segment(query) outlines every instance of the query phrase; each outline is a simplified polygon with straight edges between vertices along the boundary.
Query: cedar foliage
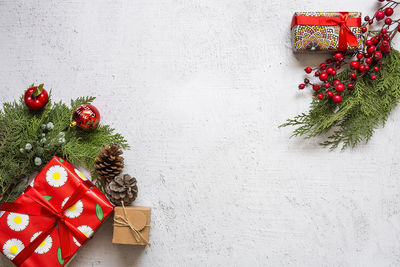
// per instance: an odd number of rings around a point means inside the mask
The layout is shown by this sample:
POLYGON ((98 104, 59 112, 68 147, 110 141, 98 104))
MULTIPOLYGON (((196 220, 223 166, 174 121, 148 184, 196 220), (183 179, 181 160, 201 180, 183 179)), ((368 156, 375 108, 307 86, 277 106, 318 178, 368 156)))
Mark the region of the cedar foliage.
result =
MULTIPOLYGON (((322 101, 314 97, 311 103, 309 112, 300 114, 291 119, 289 119, 279 127, 293 126, 297 127, 294 131, 292 136, 303 136, 307 139, 323 135, 327 136, 325 141, 320 144, 333 149, 341 146, 342 150, 349 147, 353 148, 361 142, 368 142, 376 129, 384 125, 391 111, 397 104, 400 97, 400 52, 393 48, 390 54, 385 55, 376 81, 372 81, 367 74, 358 79, 354 89, 351 91, 346 90, 343 94, 343 101, 337 105, 325 97, 322 101)), ((345 70, 337 75, 335 79, 346 80, 350 72, 349 70, 345 70)), ((331 84, 333 78, 328 80, 331 84)))
POLYGON ((101 125, 91 131, 84 131, 76 127, 71 129, 69 125, 73 111, 81 104, 89 104, 94 101, 95 97, 80 97, 71 101, 70 106, 60 102, 53 103, 49 102, 44 110, 37 112, 29 110, 25 104, 22 96, 19 101, 7 103, 3 103, 3 110, 0 111, 0 203, 6 201, 14 201, 23 191, 27 185, 27 178, 36 171, 40 171, 47 162, 54 156, 62 156, 72 164, 79 165, 86 169, 90 170, 95 178, 95 174, 93 164, 98 152, 104 144, 108 144, 112 142, 119 143, 124 149, 128 146, 126 141, 123 136, 117 133, 108 125, 101 125), (33 145, 31 151, 24 150, 26 143, 33 145), (38 167, 35 163, 36 156, 40 158, 42 162, 38 167), (51 130, 44 128, 50 122, 55 126, 51 130))

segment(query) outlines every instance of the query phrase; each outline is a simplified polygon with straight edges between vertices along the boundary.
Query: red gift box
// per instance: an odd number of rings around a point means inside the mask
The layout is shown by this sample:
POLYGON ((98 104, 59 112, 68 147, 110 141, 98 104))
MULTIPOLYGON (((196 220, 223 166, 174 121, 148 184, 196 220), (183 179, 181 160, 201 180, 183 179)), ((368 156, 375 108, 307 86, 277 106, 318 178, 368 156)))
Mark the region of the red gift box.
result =
POLYGON ((0 210, 5 211, 0 217, 0 246, 1 252, 18 266, 29 267, 64 266, 84 243, 91 237, 101 224, 113 212, 113 206, 99 189, 95 187, 79 170, 63 159, 58 157, 53 157, 25 191, 15 202, 0 204, 0 210))

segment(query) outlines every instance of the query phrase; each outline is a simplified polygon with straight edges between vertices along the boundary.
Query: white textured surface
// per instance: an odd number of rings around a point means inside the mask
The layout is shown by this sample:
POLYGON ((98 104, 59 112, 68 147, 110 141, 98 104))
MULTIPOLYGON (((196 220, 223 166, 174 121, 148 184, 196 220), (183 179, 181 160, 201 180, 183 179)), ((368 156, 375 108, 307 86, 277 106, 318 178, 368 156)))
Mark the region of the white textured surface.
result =
MULTIPOLYGON (((297 10, 351 10, 371 11, 376 1, 247 0, 150 0, 44 1, 0 0, 0 101, 9 101, 19 96, 29 84, 42 82, 53 91, 53 99, 66 101, 80 95, 97 95, 95 105, 101 110, 104 122, 110 123, 127 137, 133 149, 126 152, 127 171, 139 179, 140 193, 136 205, 152 205, 151 249, 111 244, 111 221, 107 222, 69 266, 370 266, 398 266, 400 262, 400 183, 398 134, 400 130, 399 110, 394 111, 385 128, 378 130, 369 144, 353 150, 328 152, 315 144, 316 140, 288 139, 291 129, 277 129, 286 118, 306 110, 310 99, 310 92, 299 93, 296 89, 303 76, 302 70, 306 64, 316 63, 321 57, 293 55, 290 48, 289 27, 292 13, 297 10)), ((10 266, 2 256, 1 266, 10 266)))

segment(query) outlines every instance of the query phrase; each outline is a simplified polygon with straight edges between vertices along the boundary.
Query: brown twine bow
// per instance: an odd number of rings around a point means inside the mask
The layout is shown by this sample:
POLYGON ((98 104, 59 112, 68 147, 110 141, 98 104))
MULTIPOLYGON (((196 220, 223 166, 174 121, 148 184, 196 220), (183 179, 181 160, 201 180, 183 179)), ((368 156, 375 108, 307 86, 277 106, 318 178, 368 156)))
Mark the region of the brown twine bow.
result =
MULTIPOLYGON (((140 232, 140 231, 136 229, 128 219, 126 211, 123 200, 122 203, 122 205, 124 216, 116 215, 114 218, 114 226, 121 227, 128 227, 130 228, 135 239, 135 240, 139 242, 142 241, 146 244, 145 245, 151 246, 151 244, 143 236, 140 232)), ((150 225, 145 225, 145 227, 150 227, 150 225)))

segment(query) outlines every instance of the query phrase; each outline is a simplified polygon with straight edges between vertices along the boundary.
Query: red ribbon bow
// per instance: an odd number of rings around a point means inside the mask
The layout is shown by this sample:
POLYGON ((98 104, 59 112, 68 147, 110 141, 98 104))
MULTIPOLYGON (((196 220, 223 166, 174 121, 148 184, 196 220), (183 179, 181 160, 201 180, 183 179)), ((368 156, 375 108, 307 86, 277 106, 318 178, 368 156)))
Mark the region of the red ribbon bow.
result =
POLYGON ((83 181, 60 210, 55 207, 40 194, 37 190, 30 186, 29 185, 24 194, 26 196, 33 200, 32 205, 26 205, 28 204, 6 202, 0 205, 0 211, 14 212, 34 216, 41 216, 53 218, 54 222, 48 226, 48 228, 39 235, 12 260, 15 265, 20 266, 36 249, 42 242, 54 229, 58 224, 58 232, 63 260, 72 256, 72 251, 70 247, 72 237, 75 237, 80 243, 84 243, 87 239, 87 237, 68 221, 64 214, 65 211, 73 205, 85 195, 92 185, 89 181, 83 181))
POLYGON ((333 17, 311 16, 294 16, 292 22, 291 28, 297 25, 306 25, 329 26, 340 26, 338 45, 338 51, 347 51, 347 44, 353 47, 358 45, 358 41, 354 33, 350 29, 349 27, 361 27, 361 19, 359 16, 358 18, 350 17, 348 12, 339 12, 341 16, 337 17, 333 17))

